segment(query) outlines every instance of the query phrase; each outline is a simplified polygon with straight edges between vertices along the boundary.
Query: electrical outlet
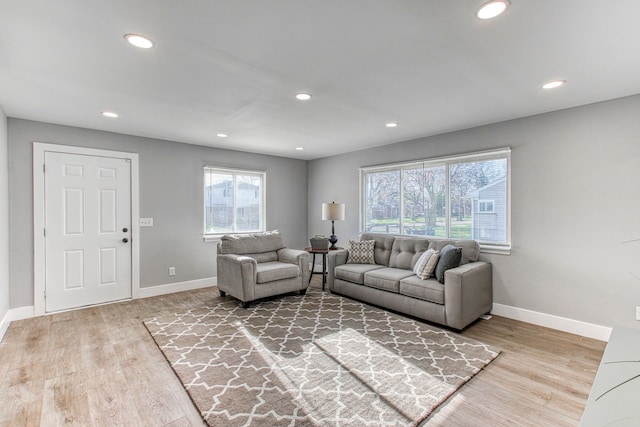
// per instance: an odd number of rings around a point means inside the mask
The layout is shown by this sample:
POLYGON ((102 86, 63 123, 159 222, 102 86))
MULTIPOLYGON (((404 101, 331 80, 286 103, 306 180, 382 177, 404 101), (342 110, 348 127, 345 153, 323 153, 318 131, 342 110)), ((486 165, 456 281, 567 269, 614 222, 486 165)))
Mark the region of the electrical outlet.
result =
POLYGON ((636 320, 640 321, 640 307, 636 307, 636 320))
POLYGON ((176 274, 176 272, 175 267, 170 267, 169 270, 169 276, 175 276, 176 274))

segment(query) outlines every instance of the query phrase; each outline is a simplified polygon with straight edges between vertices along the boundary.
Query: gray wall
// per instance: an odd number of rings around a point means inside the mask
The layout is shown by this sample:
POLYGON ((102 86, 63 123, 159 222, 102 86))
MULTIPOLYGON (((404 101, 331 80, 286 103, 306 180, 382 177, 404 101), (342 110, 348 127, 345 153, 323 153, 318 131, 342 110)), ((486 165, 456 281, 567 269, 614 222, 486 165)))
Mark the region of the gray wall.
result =
POLYGON ((154 227, 140 229, 140 288, 207 278, 216 276, 215 255, 215 243, 204 243, 202 239, 203 227, 203 165, 214 165, 267 171, 267 229, 280 229, 289 247, 302 249, 307 244, 307 162, 305 161, 190 145, 166 141, 9 118, 8 123, 8 153, 11 166, 9 174, 10 190, 10 247, 12 256, 10 262, 11 308, 33 305, 33 244, 32 141, 139 153, 140 201, 140 217, 154 217, 154 227), (169 266, 176 267, 176 276, 168 277, 169 266))
POLYGON ((9 268, 9 191, 7 149, 8 145, 7 128, 7 117, 0 106, 0 323, 10 309, 9 268))
POLYGON ((494 303, 506 305, 609 327, 615 324, 640 325, 635 320, 635 307, 640 305, 640 94, 629 97, 551 113, 311 161, 308 166, 309 234, 329 233, 331 225, 320 220, 321 203, 329 201, 344 202, 347 206, 347 221, 335 223, 341 246, 358 237, 358 167, 479 151, 508 146, 512 147, 512 251, 510 255, 482 255, 483 259, 491 261, 494 267, 494 303))

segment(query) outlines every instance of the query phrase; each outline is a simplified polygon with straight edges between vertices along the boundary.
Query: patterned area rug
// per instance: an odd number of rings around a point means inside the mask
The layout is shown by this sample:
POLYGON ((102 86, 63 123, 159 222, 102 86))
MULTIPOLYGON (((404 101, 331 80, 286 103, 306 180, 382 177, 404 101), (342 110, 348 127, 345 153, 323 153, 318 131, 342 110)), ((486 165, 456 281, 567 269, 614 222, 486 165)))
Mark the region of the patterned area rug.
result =
POLYGON ((404 426, 418 424, 468 380, 496 357, 498 352, 481 343, 444 330, 342 297, 310 288, 306 296, 290 295, 262 302, 245 309, 233 298, 214 298, 217 304, 169 316, 146 320, 145 325, 176 373, 209 426, 404 426))

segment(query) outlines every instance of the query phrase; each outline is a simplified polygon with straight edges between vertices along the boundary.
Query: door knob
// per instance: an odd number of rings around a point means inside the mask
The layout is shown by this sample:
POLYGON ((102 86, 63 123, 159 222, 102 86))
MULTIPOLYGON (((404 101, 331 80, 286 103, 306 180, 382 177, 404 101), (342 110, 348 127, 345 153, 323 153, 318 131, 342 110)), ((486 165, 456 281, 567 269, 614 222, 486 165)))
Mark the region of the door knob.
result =
POLYGON ((127 243, 128 241, 128 239, 127 238, 123 238, 122 241, 123 243, 127 243))
POLYGON ((123 228, 122 231, 126 233, 127 231, 128 233, 128 228, 124 227, 126 228, 123 228))

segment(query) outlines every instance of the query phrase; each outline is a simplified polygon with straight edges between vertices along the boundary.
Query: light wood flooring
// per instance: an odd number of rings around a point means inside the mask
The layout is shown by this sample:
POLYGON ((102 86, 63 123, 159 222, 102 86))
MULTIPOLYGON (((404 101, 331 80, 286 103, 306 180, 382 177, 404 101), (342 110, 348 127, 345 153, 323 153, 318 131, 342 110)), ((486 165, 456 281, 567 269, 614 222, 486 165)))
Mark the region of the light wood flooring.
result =
MULTIPOLYGON (((187 394, 142 324, 142 320, 159 315, 172 313, 214 302, 219 297, 215 287, 169 295, 111 304, 12 322, 0 346, 0 426, 202 426, 202 420, 187 394)), ((502 355, 463 387, 422 425, 431 426, 577 426, 605 346, 602 342, 494 316, 491 320, 481 320, 463 332, 465 336, 476 339, 502 350, 502 355)), ((320 277, 314 277, 312 286, 320 286, 320 277)))

